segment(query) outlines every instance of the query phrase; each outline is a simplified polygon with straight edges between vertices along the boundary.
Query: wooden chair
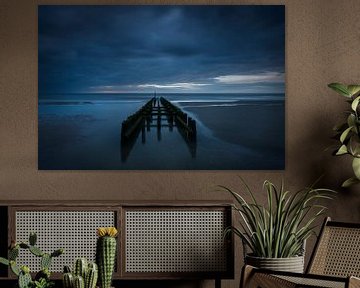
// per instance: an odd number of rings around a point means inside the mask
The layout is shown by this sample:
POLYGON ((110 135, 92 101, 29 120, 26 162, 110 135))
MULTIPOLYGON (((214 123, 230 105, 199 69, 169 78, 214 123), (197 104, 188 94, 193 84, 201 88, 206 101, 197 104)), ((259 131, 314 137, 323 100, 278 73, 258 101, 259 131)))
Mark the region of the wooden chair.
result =
POLYGON ((247 265, 243 268, 240 287, 245 288, 259 287, 263 288, 284 287, 312 287, 351 288, 360 287, 360 248, 360 224, 351 223, 333 222, 330 218, 326 218, 323 225, 305 274, 286 272, 282 272, 260 269, 247 265))

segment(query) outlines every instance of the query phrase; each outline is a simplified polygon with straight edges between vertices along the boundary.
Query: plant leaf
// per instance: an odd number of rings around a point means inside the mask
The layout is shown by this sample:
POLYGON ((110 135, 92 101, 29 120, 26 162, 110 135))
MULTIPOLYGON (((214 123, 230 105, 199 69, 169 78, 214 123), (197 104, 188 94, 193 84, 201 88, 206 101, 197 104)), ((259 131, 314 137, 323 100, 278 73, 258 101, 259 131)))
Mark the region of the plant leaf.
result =
POLYGON ((348 153, 348 151, 346 145, 342 145, 337 151, 335 155, 343 155, 348 153))
POLYGON ((356 124, 356 117, 354 113, 350 113, 347 119, 347 123, 349 127, 354 126, 355 128, 356 124))
POLYGON ((350 96, 353 96, 359 93, 360 91, 360 85, 348 85, 347 87, 348 93, 349 91, 350 96))
POLYGON ((343 188, 347 188, 353 185, 358 184, 360 183, 360 180, 355 177, 351 177, 353 178, 350 178, 343 182, 342 185, 343 188))
POLYGON ((360 100, 360 96, 359 96, 355 98, 351 105, 352 110, 355 111, 356 111, 357 108, 360 100))
POLYGON ((350 139, 348 144, 351 148, 351 154, 355 157, 359 157, 360 155, 360 138, 355 133, 350 139))
POLYGON ((332 89, 341 95, 346 97, 350 98, 351 96, 346 85, 339 83, 332 83, 327 86, 332 89))
POLYGON ((9 260, 5 258, 1 257, 0 258, 0 263, 5 265, 9 265, 9 260))
POLYGON ((352 162, 352 166, 354 173, 356 177, 356 178, 360 180, 360 158, 354 157, 353 161, 352 162))
POLYGON ((345 143, 344 142, 346 139, 349 133, 352 129, 354 127, 350 126, 352 127, 349 127, 341 134, 340 139, 341 143, 345 143))

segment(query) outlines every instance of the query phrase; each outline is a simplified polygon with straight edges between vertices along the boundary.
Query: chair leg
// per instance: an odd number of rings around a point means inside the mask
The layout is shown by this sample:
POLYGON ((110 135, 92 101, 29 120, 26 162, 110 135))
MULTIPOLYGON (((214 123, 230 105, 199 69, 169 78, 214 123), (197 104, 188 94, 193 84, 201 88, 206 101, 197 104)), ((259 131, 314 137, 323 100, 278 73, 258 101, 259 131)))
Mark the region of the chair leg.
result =
POLYGON ((249 265, 244 265, 244 267, 242 269, 241 277, 239 285, 239 288, 244 288, 248 287, 249 283, 250 283, 251 277, 253 273, 254 267, 253 267, 249 265))
POLYGON ((349 277, 348 287, 351 288, 360 288, 360 278, 356 278, 358 277, 350 276, 352 277, 349 277))

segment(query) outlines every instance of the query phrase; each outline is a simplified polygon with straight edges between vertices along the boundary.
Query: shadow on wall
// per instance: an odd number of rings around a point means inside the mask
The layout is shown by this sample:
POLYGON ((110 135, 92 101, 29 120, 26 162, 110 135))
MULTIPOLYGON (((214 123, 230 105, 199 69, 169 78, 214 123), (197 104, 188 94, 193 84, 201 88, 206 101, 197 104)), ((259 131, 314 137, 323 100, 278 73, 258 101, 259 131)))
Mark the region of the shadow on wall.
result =
POLYGON ((309 143, 306 147, 302 147, 302 143, 298 143, 295 149, 300 151, 299 155, 309 155, 307 162, 308 171, 302 173, 302 177, 303 185, 310 185, 317 179, 321 177, 316 186, 326 188, 332 189, 338 192, 335 201, 328 201, 329 209, 327 214, 335 220, 339 221, 358 222, 360 218, 360 189, 360 185, 355 185, 349 188, 341 188, 343 181, 353 176, 351 158, 347 156, 333 156, 333 151, 338 147, 339 141, 332 138, 334 135, 333 126, 344 120, 346 116, 342 112, 346 110, 346 106, 331 111, 322 111, 325 113, 313 113, 314 117, 308 123, 316 123, 316 125, 311 125, 305 134, 302 135, 303 143, 309 143))

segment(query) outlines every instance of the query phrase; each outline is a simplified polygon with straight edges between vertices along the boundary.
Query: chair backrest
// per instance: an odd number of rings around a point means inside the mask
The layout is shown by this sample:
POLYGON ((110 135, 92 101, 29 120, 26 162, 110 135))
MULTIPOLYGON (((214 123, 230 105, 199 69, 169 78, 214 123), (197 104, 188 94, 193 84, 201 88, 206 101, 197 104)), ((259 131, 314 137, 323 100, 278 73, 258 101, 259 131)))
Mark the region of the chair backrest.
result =
POLYGON ((337 276, 353 276, 360 277, 360 223, 353 223, 333 222, 330 218, 326 218, 322 228, 312 256, 311 257, 307 271, 307 273, 322 275, 337 276))

